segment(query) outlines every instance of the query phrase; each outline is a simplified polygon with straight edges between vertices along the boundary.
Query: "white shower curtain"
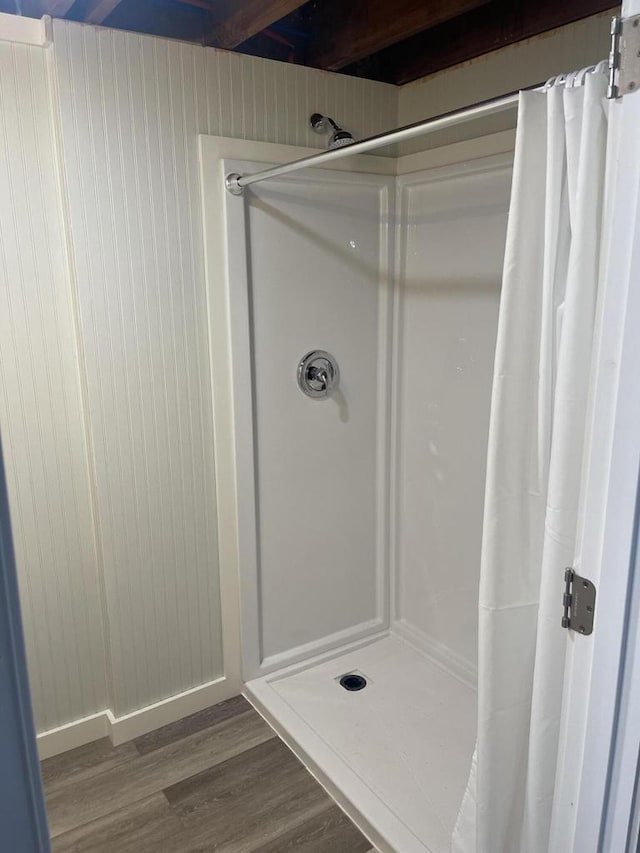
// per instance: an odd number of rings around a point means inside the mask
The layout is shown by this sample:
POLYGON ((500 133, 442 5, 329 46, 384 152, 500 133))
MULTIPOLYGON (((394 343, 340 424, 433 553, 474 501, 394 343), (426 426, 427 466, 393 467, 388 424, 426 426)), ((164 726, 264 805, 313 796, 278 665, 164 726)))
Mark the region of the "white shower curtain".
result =
POLYGON ((480 583, 478 723, 477 743, 469 780, 452 841, 454 853, 550 853, 549 838, 559 737, 566 636, 560 625, 564 568, 575 564, 585 455, 589 439, 590 403, 600 284, 598 272, 603 239, 602 216, 607 138, 607 124, 604 74, 589 73, 580 87, 554 86, 544 92, 521 93, 493 386, 480 583))

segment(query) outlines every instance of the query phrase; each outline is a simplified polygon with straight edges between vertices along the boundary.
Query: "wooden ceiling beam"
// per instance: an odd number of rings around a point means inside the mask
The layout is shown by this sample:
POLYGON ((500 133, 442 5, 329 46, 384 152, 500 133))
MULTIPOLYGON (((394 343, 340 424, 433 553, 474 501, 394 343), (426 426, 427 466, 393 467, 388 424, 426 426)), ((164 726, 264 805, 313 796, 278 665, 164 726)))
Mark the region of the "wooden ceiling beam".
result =
POLYGON ((234 4, 232 14, 217 24, 212 30, 207 40, 207 44, 224 49, 231 50, 287 15, 293 12, 304 4, 305 0, 240 0, 234 4))
POLYGON ((318 6, 314 16, 313 25, 314 34, 309 55, 309 65, 329 70, 337 70, 405 39, 417 33, 487 4, 489 0, 379 0, 324 0, 318 6))
POLYGON ((375 58, 376 76, 384 81, 404 84, 460 63, 587 17, 612 9, 611 0, 539 0, 533 3, 522 3, 517 0, 495 0, 488 7, 476 10, 380 52, 375 58))

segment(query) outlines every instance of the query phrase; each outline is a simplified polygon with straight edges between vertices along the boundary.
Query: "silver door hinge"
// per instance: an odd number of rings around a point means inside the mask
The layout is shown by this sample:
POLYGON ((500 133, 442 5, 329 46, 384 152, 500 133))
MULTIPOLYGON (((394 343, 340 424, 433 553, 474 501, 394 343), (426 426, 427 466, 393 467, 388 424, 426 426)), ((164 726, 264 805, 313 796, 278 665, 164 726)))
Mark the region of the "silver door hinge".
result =
POLYGON ((611 43, 608 63, 609 67, 609 76, 607 92, 607 98, 612 99, 621 97, 640 89, 640 15, 625 18, 614 16, 611 22, 611 43))
POLYGON ((596 587, 592 582, 576 574, 572 568, 566 568, 565 573, 565 591, 563 597, 563 610, 562 627, 573 630, 585 635, 591 634, 593 630, 596 594, 596 587))

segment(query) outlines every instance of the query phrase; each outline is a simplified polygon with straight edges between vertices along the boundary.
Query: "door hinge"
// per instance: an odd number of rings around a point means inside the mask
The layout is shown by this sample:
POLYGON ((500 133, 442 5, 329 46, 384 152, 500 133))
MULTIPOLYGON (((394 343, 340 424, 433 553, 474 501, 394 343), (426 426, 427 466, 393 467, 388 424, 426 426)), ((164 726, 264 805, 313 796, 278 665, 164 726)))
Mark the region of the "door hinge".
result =
POLYGON ((572 568, 566 568, 565 573, 565 589, 563 597, 563 610, 562 627, 573 630, 585 635, 591 634, 593 629, 596 595, 596 587, 592 582, 576 574, 572 568))
POLYGON ((640 89, 640 15, 625 18, 614 16, 611 22, 611 43, 608 63, 609 67, 609 76, 607 92, 607 98, 612 99, 618 98, 631 93, 640 89))

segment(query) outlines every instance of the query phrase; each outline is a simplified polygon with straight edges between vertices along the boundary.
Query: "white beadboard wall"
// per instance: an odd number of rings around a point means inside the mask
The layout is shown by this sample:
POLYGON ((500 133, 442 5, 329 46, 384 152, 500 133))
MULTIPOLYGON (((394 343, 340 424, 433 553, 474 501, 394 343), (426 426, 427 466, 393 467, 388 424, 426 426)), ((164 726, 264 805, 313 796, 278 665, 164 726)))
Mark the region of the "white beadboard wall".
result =
POLYGON ((97 510, 102 551, 113 682, 112 711, 119 716, 220 677, 222 673, 211 389, 197 154, 198 132, 316 146, 325 142, 308 130, 308 114, 326 110, 361 135, 379 131, 396 123, 397 92, 393 87, 130 33, 54 21, 54 52, 60 123, 82 341, 86 363, 87 399, 94 456, 97 510))
MULTIPOLYGON (((399 90, 399 124, 404 125, 542 82, 555 75, 579 69, 607 58, 609 51, 610 18, 619 10, 613 7, 607 11, 492 52, 404 85, 399 90)), ((516 127, 516 112, 512 111, 436 133, 404 144, 401 153, 410 153, 516 127)))
POLYGON ((0 426, 7 473, 34 710, 39 730, 49 729, 100 710, 106 705, 105 662, 81 392, 70 281, 49 94, 48 53, 42 48, 0 41, 0 426))

